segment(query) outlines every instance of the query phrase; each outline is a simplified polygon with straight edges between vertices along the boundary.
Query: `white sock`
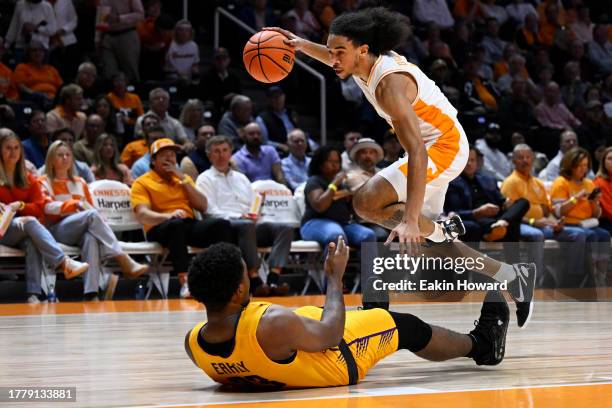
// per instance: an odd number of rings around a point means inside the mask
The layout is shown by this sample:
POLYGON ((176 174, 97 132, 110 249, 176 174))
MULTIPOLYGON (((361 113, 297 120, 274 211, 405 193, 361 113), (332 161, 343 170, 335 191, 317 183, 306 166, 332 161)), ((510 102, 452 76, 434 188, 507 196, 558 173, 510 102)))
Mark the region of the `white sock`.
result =
POLYGON ((439 224, 435 222, 434 223, 434 230, 431 235, 424 237, 427 239, 433 242, 442 242, 446 241, 446 236, 445 236, 443 227, 439 224))
POLYGON ((496 281, 501 282, 511 282, 516 279, 516 271, 514 270, 513 266, 502 262, 500 268, 497 272, 493 277, 496 281))

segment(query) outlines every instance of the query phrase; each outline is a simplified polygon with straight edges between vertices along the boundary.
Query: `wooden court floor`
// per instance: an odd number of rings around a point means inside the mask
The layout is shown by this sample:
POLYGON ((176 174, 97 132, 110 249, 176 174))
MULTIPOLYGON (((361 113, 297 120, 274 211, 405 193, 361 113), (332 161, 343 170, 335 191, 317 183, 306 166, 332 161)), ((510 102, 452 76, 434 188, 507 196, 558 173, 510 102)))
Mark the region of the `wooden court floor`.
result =
MULTIPOLYGON (((191 301, 135 301, 88 303, 62 303, 55 305, 0 305, 0 387, 51 386, 76 386, 77 403, 0 403, 1 407, 167 407, 234 406, 343 408, 396 407, 612 407, 612 302, 567 302, 543 300, 538 303, 535 316, 526 330, 517 330, 513 306, 505 360, 500 366, 483 368, 466 359, 437 363, 424 361, 406 351, 398 352, 379 363, 359 386, 258 393, 229 392, 221 390, 193 365, 184 352, 183 341, 186 331, 206 316, 203 308, 191 301)), ((413 313, 431 323, 463 332, 471 330, 481 308, 476 295, 460 303, 405 303, 391 306, 393 310, 413 313)), ((287 305, 322 304, 323 297, 292 297, 278 300, 287 305)), ((355 306, 359 298, 347 296, 347 304, 355 306)))

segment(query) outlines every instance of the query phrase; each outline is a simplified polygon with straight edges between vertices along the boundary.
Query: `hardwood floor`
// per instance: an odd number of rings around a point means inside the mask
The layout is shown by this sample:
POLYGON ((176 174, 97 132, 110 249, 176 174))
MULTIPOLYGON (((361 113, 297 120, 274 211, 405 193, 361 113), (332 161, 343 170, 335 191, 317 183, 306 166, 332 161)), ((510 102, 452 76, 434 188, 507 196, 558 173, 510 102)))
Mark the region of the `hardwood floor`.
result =
MULTIPOLYGON (((77 403, 28 403, 26 407, 203 406, 209 404, 259 403, 267 407, 344 407, 405 406, 502 407, 569 406, 609 407, 612 400, 612 303, 541 301, 527 330, 519 330, 516 325, 513 306, 505 360, 500 366, 483 368, 466 359, 440 363, 427 362, 406 351, 398 352, 383 361, 369 373, 364 382, 352 387, 257 393, 223 392, 190 362, 182 348, 185 331, 206 317, 203 308, 191 301, 137 301, 125 302, 79 303, 35 306, 23 305, 0 305, 0 387, 47 386, 76 386, 77 403)), ((393 310, 413 313, 428 322, 463 332, 470 331, 479 314, 480 303, 421 303, 392 305, 393 310)), ((320 304, 322 297, 294 297, 281 300, 285 305, 320 304)), ((347 297, 347 304, 358 305, 358 297, 347 297)), ((467 300, 480 299, 480 294, 473 294, 467 300)))

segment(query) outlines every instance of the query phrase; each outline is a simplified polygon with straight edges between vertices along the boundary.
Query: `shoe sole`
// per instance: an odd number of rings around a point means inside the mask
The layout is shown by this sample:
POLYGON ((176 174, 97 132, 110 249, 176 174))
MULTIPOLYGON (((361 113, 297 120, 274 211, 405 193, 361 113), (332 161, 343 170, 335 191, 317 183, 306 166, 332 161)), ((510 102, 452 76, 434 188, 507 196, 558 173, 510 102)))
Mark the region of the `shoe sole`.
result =
POLYGON ((485 234, 483 237, 484 240, 488 242, 492 242, 497 241, 504 238, 506 236, 507 232, 507 227, 501 227, 501 226, 493 229, 489 234, 485 234))
POLYGON ((505 346, 507 333, 509 327, 510 313, 507 302, 501 293, 497 291, 487 292, 487 296, 485 296, 485 302, 495 302, 504 303, 505 307, 506 314, 505 319, 502 319, 504 323, 503 334, 501 337, 501 345, 503 349, 499 358, 495 362, 479 364, 480 365, 485 365, 494 366, 499 364, 504 360, 506 350, 505 346))
POLYGON ((505 322, 503 331, 502 340, 501 346, 503 347, 503 351, 501 352, 501 356, 498 361, 491 365, 496 365, 500 364, 503 360, 505 356, 505 352, 506 350, 505 346, 507 333, 509 325, 509 318, 508 316, 508 320, 505 322))
POLYGON ((503 360, 505 356, 505 352, 506 350, 505 346, 507 333, 509 327, 510 313, 508 305, 503 295, 499 292, 494 292, 492 295, 497 297, 497 299, 493 300, 501 303, 505 305, 506 316, 503 320, 504 323, 503 334, 501 338, 501 345, 503 349, 500 356, 499 360, 494 363, 489 365, 496 365, 500 364, 503 360))

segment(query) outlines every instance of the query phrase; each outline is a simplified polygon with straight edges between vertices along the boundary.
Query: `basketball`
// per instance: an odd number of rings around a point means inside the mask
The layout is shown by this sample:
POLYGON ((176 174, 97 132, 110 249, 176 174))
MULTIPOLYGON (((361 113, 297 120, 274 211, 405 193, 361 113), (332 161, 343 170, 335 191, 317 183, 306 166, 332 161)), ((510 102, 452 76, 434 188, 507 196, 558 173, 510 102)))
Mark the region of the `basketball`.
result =
POLYGON ((288 38, 282 34, 274 31, 260 31, 252 36, 245 45, 243 52, 243 61, 246 69, 253 78, 264 83, 272 83, 277 82, 283 79, 291 72, 294 62, 294 50, 283 41, 288 38))

